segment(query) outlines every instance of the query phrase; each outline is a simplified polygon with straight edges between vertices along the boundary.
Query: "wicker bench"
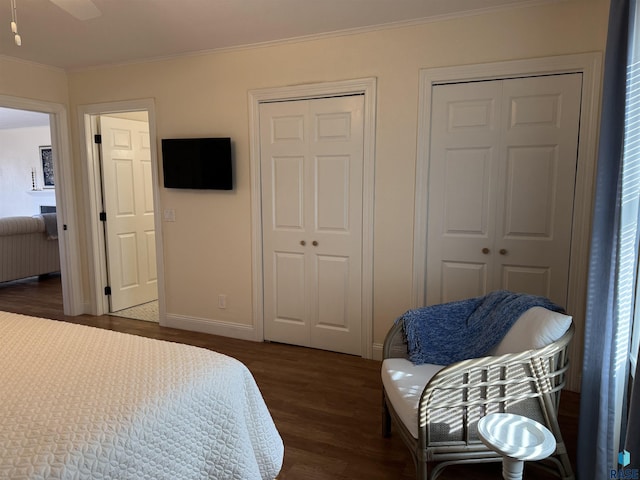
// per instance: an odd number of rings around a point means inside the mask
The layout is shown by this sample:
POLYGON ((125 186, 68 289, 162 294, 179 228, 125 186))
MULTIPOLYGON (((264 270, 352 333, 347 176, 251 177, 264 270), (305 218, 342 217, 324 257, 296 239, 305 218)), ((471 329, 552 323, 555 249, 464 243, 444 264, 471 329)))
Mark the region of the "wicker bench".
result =
POLYGON ((414 365, 409 361, 401 321, 394 325, 388 333, 384 342, 382 371, 383 389, 383 435, 390 436, 392 422, 412 454, 419 480, 434 479, 450 464, 501 461, 502 457, 485 446, 477 436, 477 421, 487 414, 501 412, 514 413, 534 419, 547 427, 556 438, 557 448, 551 457, 545 461, 560 478, 567 480, 574 478, 571 466, 557 420, 557 412, 568 363, 567 348, 575 330, 570 316, 554 313, 540 307, 534 307, 523 314, 490 356, 462 361, 449 366, 429 365, 414 365))

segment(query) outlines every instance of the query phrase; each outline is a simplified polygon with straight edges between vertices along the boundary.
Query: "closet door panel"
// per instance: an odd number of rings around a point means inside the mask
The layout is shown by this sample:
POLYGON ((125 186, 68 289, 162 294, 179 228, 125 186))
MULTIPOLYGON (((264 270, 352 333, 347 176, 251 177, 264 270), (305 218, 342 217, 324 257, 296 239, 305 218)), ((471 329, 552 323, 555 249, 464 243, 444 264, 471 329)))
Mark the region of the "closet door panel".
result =
POLYGON ((573 204, 577 156, 582 75, 570 74, 528 78, 441 85, 433 87, 429 181, 426 298, 428 305, 476 296, 501 288, 547 296, 561 305, 566 305, 573 212, 573 204))
POLYGON ((572 74, 506 80, 503 82, 501 152, 501 165, 504 170, 500 181, 494 249, 498 253, 495 284, 497 288, 506 288, 543 295, 562 305, 566 305, 573 215, 573 204, 577 163, 579 124, 582 75, 572 74))
POLYGON ((260 105, 260 140, 261 168, 265 338, 269 340, 359 355, 362 350, 362 208, 364 146, 363 95, 269 103, 260 105))
POLYGON ((498 150, 500 127, 500 107, 501 85, 495 81, 438 86, 433 89, 432 136, 429 176, 429 202, 426 298, 427 305, 460 299, 483 294, 489 286, 487 282, 494 276, 491 252, 491 245, 495 223, 495 192, 498 169, 498 150))

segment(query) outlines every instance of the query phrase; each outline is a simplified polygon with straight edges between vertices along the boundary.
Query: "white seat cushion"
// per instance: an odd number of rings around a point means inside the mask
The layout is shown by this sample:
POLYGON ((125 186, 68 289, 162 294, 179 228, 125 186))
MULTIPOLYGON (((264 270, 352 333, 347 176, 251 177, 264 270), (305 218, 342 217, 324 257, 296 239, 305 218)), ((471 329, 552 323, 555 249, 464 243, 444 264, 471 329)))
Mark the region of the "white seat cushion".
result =
POLYGON ((552 311, 542 307, 532 307, 523 313, 498 345, 492 352, 493 355, 501 355, 509 353, 517 353, 546 346, 557 340, 569 329, 573 317, 552 311))
POLYGON ((402 421, 414 438, 418 439, 418 405, 420 397, 428 381, 445 366, 429 364, 415 365, 407 359, 401 358, 391 358, 383 360, 381 371, 382 381, 389 401, 402 421))

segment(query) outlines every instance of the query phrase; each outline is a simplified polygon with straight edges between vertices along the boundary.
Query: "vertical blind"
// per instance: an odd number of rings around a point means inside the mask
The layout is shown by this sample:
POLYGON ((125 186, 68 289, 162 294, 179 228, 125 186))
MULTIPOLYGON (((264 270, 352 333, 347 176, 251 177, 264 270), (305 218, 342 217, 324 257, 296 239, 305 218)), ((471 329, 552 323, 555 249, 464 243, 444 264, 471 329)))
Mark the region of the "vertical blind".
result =
POLYGON ((636 308, 635 300, 639 297, 640 287, 637 283, 638 273, 639 216, 640 210, 640 36, 637 31, 640 26, 639 11, 632 1, 629 50, 629 62, 627 70, 627 79, 622 179, 620 197, 621 210, 620 229, 618 297, 618 341, 620 361, 626 367, 627 357, 631 364, 631 373, 635 374, 640 337, 640 319, 640 308, 636 308))
POLYGON ((615 401, 615 423, 619 437, 625 439, 627 420, 626 403, 629 374, 635 375, 639 340, 638 335, 638 322, 633 320, 640 317, 636 303, 640 289, 638 285, 638 260, 640 197, 640 43, 638 10, 635 2, 631 2, 626 89, 625 124, 621 179, 619 187, 620 216, 617 266, 618 270, 616 286, 616 328, 614 339, 615 350, 613 367, 612 386, 617 393, 615 401))

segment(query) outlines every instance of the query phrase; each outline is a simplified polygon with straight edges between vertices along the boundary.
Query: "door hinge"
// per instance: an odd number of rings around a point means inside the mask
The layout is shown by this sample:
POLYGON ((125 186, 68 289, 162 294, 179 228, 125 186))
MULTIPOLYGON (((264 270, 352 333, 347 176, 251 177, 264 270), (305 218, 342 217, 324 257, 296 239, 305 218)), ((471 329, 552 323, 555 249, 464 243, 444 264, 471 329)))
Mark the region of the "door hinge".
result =
POLYGON ((99 220, 103 222, 106 222, 107 220, 107 216, 106 212, 100 212, 99 216, 99 220))
POLYGON ((94 137, 94 143, 96 144, 100 144, 102 143, 102 139, 101 134, 95 134, 94 137))
POLYGON ((111 288, 110 286, 106 286, 104 289, 105 295, 111 295, 111 288))

